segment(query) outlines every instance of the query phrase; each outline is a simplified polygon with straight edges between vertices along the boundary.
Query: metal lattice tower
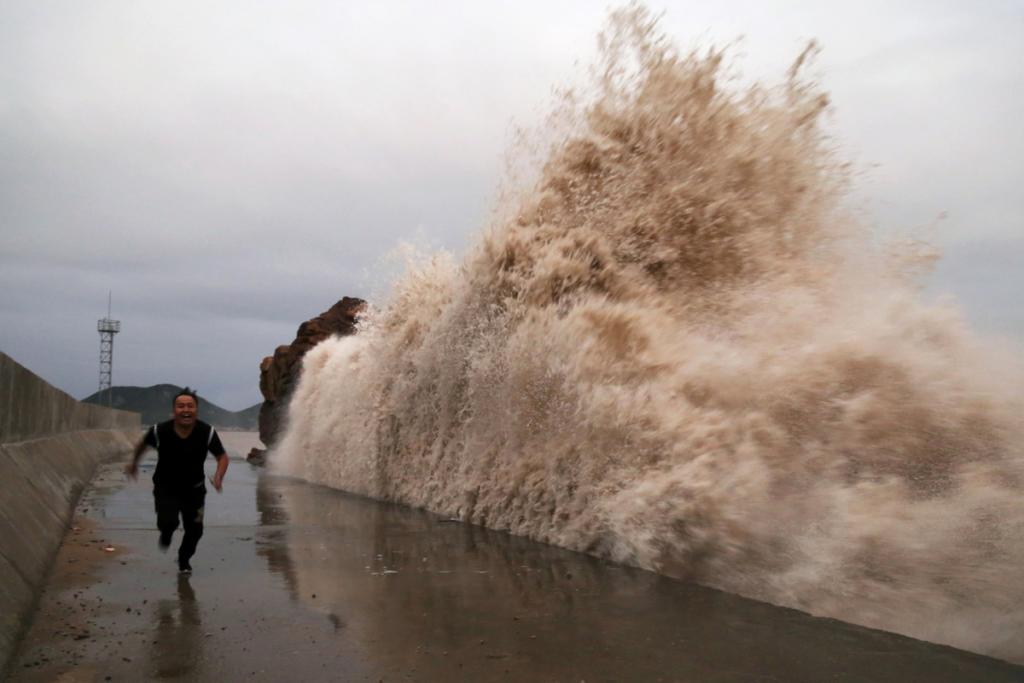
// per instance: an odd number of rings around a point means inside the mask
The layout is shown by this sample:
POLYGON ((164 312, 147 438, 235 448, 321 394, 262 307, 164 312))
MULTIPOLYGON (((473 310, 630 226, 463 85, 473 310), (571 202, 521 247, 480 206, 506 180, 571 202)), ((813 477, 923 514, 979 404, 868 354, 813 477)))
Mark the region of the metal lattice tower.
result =
POLYGON ((113 345, 114 335, 120 331, 120 321, 111 319, 111 297, 108 293, 108 315, 98 321, 97 326, 100 338, 99 392, 108 391, 108 405, 110 402, 111 396, 113 356, 113 345))

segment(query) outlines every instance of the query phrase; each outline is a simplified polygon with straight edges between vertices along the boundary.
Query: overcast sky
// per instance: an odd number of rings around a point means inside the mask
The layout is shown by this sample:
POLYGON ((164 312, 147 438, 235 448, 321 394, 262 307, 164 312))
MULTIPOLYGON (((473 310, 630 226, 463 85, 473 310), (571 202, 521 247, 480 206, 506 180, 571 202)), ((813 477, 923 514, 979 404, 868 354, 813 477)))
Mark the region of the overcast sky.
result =
MULTIPOLYGON (((0 349, 78 399, 97 390, 99 342, 95 321, 106 313, 108 289, 123 332, 115 340, 115 385, 189 384, 223 407, 238 410, 259 401, 259 359, 293 338, 297 325, 345 296, 379 297, 389 276, 382 259, 402 240, 460 251, 487 220, 513 125, 537 126, 551 105, 551 88, 578 80, 608 12, 601 2, 342 2, 338 0, 205 2, 0 0, 0 317, 0 349)), ((846 157, 870 170, 855 195, 880 231, 930 225, 945 211, 933 234, 946 252, 930 290, 955 295, 976 327, 1024 346, 1024 139, 1024 2, 789 2, 695 1, 649 4, 664 13, 663 27, 682 48, 745 37, 738 50, 743 74, 776 81, 809 38, 824 47, 816 70, 836 105, 831 121, 846 157)))

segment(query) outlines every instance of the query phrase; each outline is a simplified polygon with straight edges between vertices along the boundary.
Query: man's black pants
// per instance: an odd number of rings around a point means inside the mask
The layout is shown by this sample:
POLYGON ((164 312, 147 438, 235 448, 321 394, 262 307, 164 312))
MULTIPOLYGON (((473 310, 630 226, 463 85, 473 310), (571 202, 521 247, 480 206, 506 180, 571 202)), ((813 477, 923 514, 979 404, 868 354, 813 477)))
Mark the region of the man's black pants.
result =
POLYGON ((203 521, 206 491, 204 486, 190 490, 170 492, 154 488, 154 497, 158 528, 163 539, 169 543, 172 534, 178 526, 180 514, 184 535, 178 553, 179 561, 186 562, 194 555, 199 540, 203 534, 203 521))

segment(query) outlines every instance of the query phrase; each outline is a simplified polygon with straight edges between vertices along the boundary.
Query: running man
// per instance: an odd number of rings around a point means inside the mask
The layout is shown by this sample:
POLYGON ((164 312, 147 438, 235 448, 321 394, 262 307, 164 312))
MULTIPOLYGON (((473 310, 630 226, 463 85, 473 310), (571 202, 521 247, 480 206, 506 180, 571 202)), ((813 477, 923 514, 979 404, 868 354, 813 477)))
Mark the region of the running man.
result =
POLYGON ((217 458, 217 470, 211 481, 216 491, 221 492, 223 479, 230 460, 213 426, 197 419, 199 401, 195 392, 186 387, 175 395, 172 402, 173 419, 151 426, 135 449, 132 461, 125 468, 126 474, 137 480, 138 463, 147 447, 157 449, 158 461, 153 477, 155 505, 160 549, 166 551, 181 517, 184 533, 178 552, 179 572, 186 574, 192 573, 190 560, 203 533, 203 521, 206 491, 203 465, 209 451, 217 458))

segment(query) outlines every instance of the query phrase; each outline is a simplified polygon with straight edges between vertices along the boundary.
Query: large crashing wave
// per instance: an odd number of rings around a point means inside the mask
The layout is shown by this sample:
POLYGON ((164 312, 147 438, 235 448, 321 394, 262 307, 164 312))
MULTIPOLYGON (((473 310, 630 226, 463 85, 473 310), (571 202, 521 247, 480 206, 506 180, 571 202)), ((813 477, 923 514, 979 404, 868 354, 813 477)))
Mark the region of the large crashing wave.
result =
POLYGON ((768 601, 1021 661, 1024 657, 1024 531, 1021 372, 1015 360, 1001 356, 966 330, 954 309, 924 303, 913 280, 914 263, 874 246, 868 233, 840 208, 847 175, 820 126, 828 100, 802 74, 803 54, 781 86, 740 89, 726 76, 722 52, 679 54, 661 37, 643 10, 614 13, 590 98, 566 98, 562 131, 530 192, 476 243, 460 265, 440 255, 404 275, 387 305, 369 315, 357 336, 323 342, 307 355, 277 459, 282 471, 333 487, 416 506, 768 601))

